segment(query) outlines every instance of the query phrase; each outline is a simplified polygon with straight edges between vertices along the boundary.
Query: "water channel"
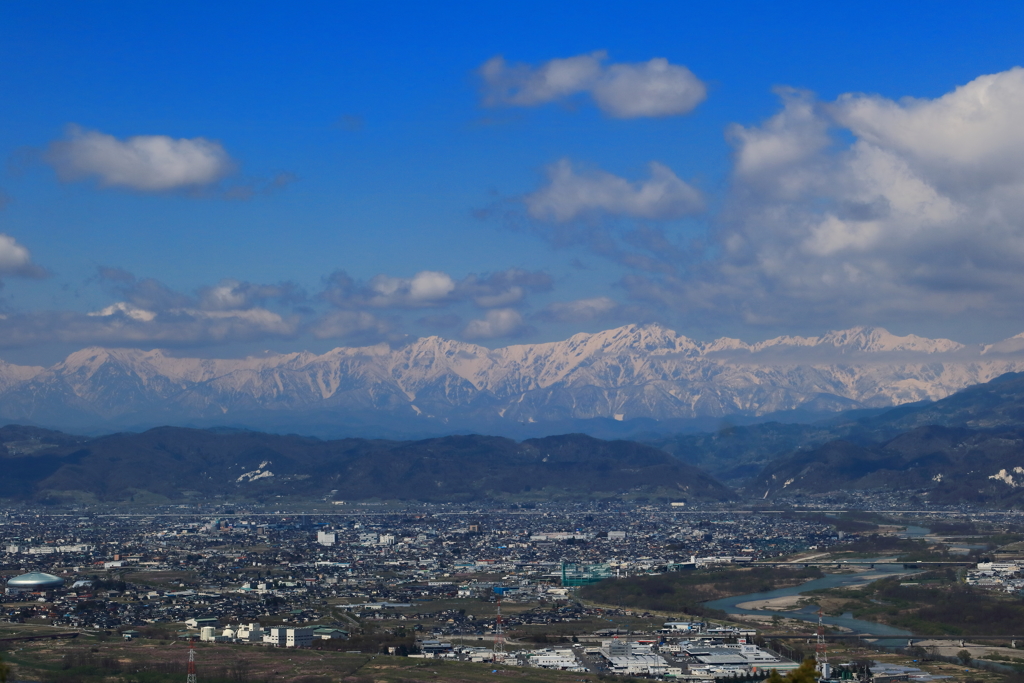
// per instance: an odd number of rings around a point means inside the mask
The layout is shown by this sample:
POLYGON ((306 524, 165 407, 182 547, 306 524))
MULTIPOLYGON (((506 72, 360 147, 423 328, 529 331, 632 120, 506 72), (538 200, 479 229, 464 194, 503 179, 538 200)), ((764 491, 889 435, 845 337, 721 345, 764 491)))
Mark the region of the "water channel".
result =
MULTIPOLYGON (((920 573, 918 569, 904 569, 902 564, 876 564, 869 571, 829 574, 801 585, 764 592, 731 597, 704 603, 708 607, 724 611, 729 614, 776 616, 818 623, 818 608, 812 604, 797 610, 752 610, 738 607, 739 604, 782 597, 796 596, 811 591, 823 589, 860 586, 883 578, 920 573)), ((826 624, 847 629, 853 632, 873 636, 903 636, 910 635, 909 631, 871 621, 855 619, 850 612, 839 616, 823 616, 822 621, 826 624)), ((922 540, 932 532, 929 528, 909 524, 904 530, 896 535, 903 538, 922 540)), ((875 641, 879 644, 892 647, 906 644, 903 639, 883 638, 875 641)), ((895 562, 895 557, 865 560, 869 562, 895 562)))
MULTIPOLYGON (((816 623, 818 619, 818 611, 815 605, 808 605, 798 610, 786 611, 764 610, 752 610, 738 607, 737 604, 799 595, 814 590, 863 585, 887 577, 919 573, 920 570, 904 569, 902 564, 894 564, 890 566, 876 564, 874 568, 864 572, 828 574, 822 578, 813 580, 797 586, 770 591, 730 597, 704 603, 706 607, 722 610, 730 614, 778 616, 782 618, 798 619, 816 623)), ((909 635, 909 631, 870 621, 855 619, 849 613, 839 616, 823 616, 822 621, 829 625, 846 628, 856 633, 878 636, 894 636, 909 635)), ((874 562, 892 561, 894 558, 875 558, 874 562)))
POLYGON ((929 528, 911 525, 906 526, 904 531, 896 534, 899 537, 913 539, 922 539, 926 536, 931 533, 929 528))

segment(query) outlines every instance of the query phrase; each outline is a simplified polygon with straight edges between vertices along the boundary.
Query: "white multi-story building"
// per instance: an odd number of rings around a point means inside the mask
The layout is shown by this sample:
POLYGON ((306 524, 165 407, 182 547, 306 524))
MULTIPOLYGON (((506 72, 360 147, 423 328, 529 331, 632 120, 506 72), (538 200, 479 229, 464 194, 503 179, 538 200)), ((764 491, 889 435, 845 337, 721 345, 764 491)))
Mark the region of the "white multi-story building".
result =
POLYGON ((64 553, 82 553, 94 551, 94 546, 85 544, 76 544, 49 546, 28 546, 12 544, 5 547, 8 553, 16 554, 19 553, 25 553, 33 555, 40 555, 64 553))
POLYGON ((205 626, 200 629, 200 640, 204 642, 230 642, 233 638, 216 634, 216 628, 212 626, 205 626))
POLYGON ((550 669, 572 671, 585 671, 586 669, 581 666, 573 650, 571 649, 558 649, 554 650, 542 650, 530 655, 529 659, 531 666, 550 669))
POLYGON ((334 532, 320 531, 317 534, 317 543, 323 546, 330 547, 336 544, 336 535, 334 532))
POLYGON ((632 652, 632 645, 628 640, 615 638, 616 639, 607 640, 602 642, 601 653, 605 658, 610 660, 613 657, 628 657, 632 652))
POLYGON ((314 632, 314 628, 288 628, 286 635, 286 642, 285 646, 290 648, 305 647, 311 647, 313 642, 314 632))
POLYGON ((672 621, 663 623, 663 630, 668 631, 684 631, 688 632, 693 631, 699 631, 703 626, 703 622, 679 621, 672 621))
POLYGON ((608 658, 609 666, 613 673, 625 675, 643 675, 662 676, 667 673, 668 665, 661 656, 653 654, 632 654, 628 656, 613 656, 608 658))
MULTIPOLYGON (((234 632, 234 638, 241 642, 263 642, 264 631, 258 622, 246 624, 240 624, 234 632)), ((223 635, 228 635, 227 629, 223 635)))
POLYGON ((311 647, 313 640, 313 628, 295 628, 273 627, 266 631, 262 642, 278 647, 311 647))

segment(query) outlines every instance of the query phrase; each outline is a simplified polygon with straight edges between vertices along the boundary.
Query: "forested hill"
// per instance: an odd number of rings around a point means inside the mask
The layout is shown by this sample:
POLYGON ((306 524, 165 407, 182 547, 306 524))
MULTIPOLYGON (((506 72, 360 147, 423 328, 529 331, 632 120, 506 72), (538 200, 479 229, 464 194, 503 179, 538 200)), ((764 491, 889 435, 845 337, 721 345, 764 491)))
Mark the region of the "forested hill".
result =
POLYGON ((796 494, 858 489, 914 490, 921 500, 942 504, 978 504, 1007 507, 1024 507, 1024 374, 1010 373, 985 384, 970 387, 940 401, 893 410, 834 430, 845 433, 844 438, 829 440, 772 460, 749 486, 751 494, 773 498, 796 494))
MULTIPOLYGON (((948 448, 934 438, 938 431, 915 431, 927 427, 946 427, 971 437, 954 443, 972 443, 973 453, 992 455, 998 451, 1009 458, 990 461, 986 455, 976 463, 985 467, 985 478, 1004 468, 1024 467, 1024 451, 1006 448, 1006 439, 1018 439, 1016 432, 1024 430, 1024 373, 1008 373, 985 383, 968 387, 938 401, 914 403, 886 410, 852 411, 810 424, 788 424, 772 422, 741 426, 726 424, 716 432, 650 438, 644 441, 705 470, 727 484, 739 487, 757 480, 752 491, 758 497, 797 490, 816 492, 852 487, 927 487, 960 479, 973 467, 958 475, 957 455, 951 451, 950 459, 932 458, 928 461, 939 466, 934 470, 923 467, 916 449, 934 443, 933 456, 948 448), (847 458, 841 462, 857 471, 878 472, 877 477, 846 476, 837 457, 842 453, 865 461, 855 465, 847 458), (914 469, 914 475, 886 475, 914 469)), ((1013 494, 1012 487, 1003 486, 1002 493, 1013 494)), ((986 489, 996 481, 984 479, 986 489)), ((968 493, 972 485, 966 485, 961 493, 968 493)), ((964 466, 974 463, 969 457, 964 466)))
POLYGON ((799 452, 770 464, 749 487, 750 493, 769 498, 857 489, 871 489, 911 491, 919 497, 918 504, 926 501, 936 504, 979 504, 998 507, 1022 507, 1024 499, 1024 429, 986 431, 936 426, 916 428, 880 444, 859 444, 844 440, 833 441, 811 450, 799 452))
POLYGON ((206 430, 164 427, 140 433, 123 433, 95 438, 81 438, 31 427, 9 426, 0 428, 0 469, 0 497, 45 500, 82 496, 107 501, 175 501, 222 495, 234 500, 294 496, 348 500, 385 499, 436 501, 463 501, 493 498, 580 497, 620 495, 665 497, 674 500, 727 500, 732 492, 704 472, 650 446, 624 441, 604 441, 576 433, 519 442, 499 437, 467 435, 406 442, 357 439, 329 440, 246 431, 206 430))

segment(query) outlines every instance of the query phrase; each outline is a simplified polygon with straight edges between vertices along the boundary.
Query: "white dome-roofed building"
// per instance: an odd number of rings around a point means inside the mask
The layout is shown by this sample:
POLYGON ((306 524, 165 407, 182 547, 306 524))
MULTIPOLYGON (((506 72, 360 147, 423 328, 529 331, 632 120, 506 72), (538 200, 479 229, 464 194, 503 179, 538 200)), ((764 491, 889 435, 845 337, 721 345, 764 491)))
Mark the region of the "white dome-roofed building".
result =
POLYGON ((30 572, 7 580, 7 592, 31 592, 53 590, 64 587, 64 580, 57 576, 51 574, 40 572, 30 572))

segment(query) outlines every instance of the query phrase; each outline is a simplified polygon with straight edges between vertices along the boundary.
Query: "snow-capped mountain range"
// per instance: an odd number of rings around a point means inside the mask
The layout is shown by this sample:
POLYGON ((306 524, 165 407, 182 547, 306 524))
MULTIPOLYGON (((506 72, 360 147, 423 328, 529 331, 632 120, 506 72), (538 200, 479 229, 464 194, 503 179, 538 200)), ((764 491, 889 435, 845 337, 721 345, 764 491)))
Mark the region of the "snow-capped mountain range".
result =
POLYGON ((499 423, 538 423, 599 418, 626 420, 637 418, 669 419, 769 414, 788 410, 835 411, 858 407, 880 407, 941 398, 968 385, 982 383, 1009 371, 1024 371, 1024 334, 992 345, 967 346, 948 340, 894 335, 881 328, 854 328, 813 338, 783 337, 753 344, 726 338, 701 343, 657 325, 631 325, 592 334, 579 334, 560 342, 516 345, 495 349, 430 336, 396 349, 385 345, 335 349, 321 355, 306 352, 222 360, 178 357, 159 350, 85 348, 49 368, 0 364, 0 418, 62 428, 134 427, 159 424, 227 424, 263 428, 316 421, 341 425, 400 424, 415 432, 419 424, 484 430, 499 423))

